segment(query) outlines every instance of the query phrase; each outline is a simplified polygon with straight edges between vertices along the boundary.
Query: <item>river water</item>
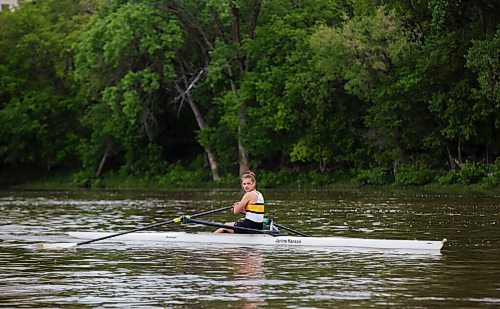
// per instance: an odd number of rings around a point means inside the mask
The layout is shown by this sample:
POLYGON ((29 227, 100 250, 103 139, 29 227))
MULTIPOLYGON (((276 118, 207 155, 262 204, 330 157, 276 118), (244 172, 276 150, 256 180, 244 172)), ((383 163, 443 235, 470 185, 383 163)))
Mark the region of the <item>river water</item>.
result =
MULTIPOLYGON (((265 191, 267 212, 278 223, 312 235, 375 238, 437 240, 447 238, 448 242, 439 254, 411 254, 380 250, 363 251, 352 249, 313 249, 257 247, 241 247, 144 243, 100 242, 62 250, 38 250, 35 244, 53 242, 76 242, 64 233, 71 231, 125 231, 186 214, 192 214, 230 205, 239 198, 239 191, 208 191, 138 192, 80 191, 0 191, 0 307, 47 308, 60 307, 229 308, 316 308, 369 307, 420 308, 436 307, 453 308, 500 308, 500 197, 423 194, 417 192, 393 193, 370 191, 333 192, 325 191, 265 191)), ((179 224, 157 228, 164 231, 213 230, 209 227, 184 226, 179 224)), ((235 217, 228 212, 203 218, 215 221, 234 221, 235 217)))

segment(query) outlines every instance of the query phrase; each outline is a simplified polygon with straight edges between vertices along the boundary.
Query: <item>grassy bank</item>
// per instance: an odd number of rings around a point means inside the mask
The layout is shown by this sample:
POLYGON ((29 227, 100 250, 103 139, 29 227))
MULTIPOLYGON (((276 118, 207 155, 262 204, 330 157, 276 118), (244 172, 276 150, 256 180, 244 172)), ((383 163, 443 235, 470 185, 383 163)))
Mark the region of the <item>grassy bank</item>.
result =
MULTIPOLYGON (((107 173, 104 177, 97 179, 92 179, 82 182, 78 172, 58 171, 47 172, 30 170, 18 171, 0 171, 0 188, 4 189, 33 190, 67 190, 90 189, 129 190, 155 190, 153 191, 188 189, 203 189, 226 188, 234 189, 239 187, 239 179, 234 175, 225 175, 220 182, 212 182, 208 174, 201 172, 176 169, 160 176, 126 176, 115 173, 107 173)), ((341 174, 335 175, 312 172, 306 173, 300 173, 280 172, 276 173, 262 172, 258 176, 259 188, 266 189, 278 189, 307 190, 314 189, 338 191, 379 190, 390 192, 401 193, 417 191, 438 194, 500 196, 500 188, 499 184, 493 185, 488 182, 481 182, 470 184, 457 183, 451 184, 445 184, 434 182, 418 185, 407 185, 395 182, 379 183, 363 182, 349 174, 341 174)))

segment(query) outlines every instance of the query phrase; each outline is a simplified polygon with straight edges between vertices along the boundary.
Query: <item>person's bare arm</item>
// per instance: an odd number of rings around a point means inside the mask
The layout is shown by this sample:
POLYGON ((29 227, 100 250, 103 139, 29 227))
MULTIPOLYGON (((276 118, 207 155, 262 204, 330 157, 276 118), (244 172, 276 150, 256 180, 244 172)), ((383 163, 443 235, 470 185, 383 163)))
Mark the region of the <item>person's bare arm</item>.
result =
POLYGON ((244 213, 247 205, 250 201, 252 197, 252 192, 246 192, 240 201, 234 204, 233 213, 235 214, 244 213))

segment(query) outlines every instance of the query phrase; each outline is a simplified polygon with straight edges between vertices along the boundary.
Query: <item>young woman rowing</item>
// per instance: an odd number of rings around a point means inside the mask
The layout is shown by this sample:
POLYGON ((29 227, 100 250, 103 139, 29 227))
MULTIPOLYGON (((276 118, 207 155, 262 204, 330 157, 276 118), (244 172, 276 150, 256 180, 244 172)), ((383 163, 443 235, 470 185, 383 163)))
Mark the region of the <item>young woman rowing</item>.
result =
MULTIPOLYGON (((258 191, 256 189, 256 179, 255 174, 251 171, 247 171, 241 178, 241 184, 245 193, 239 202, 234 203, 233 208, 233 213, 236 214, 245 213, 245 219, 237 222, 227 222, 225 225, 249 228, 253 229, 262 230, 263 228, 264 212, 265 208, 263 195, 258 191)), ((215 233, 227 232, 232 233, 251 233, 250 231, 246 231, 227 228, 220 228, 215 231, 215 233)))

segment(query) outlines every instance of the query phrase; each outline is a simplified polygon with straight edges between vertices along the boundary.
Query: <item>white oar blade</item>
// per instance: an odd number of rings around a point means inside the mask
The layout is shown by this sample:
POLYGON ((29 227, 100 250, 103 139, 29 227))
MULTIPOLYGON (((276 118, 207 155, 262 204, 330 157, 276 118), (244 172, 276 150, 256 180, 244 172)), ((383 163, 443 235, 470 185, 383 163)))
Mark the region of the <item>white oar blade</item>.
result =
POLYGON ((37 243, 36 248, 42 250, 46 250, 63 249, 72 247, 77 246, 77 243, 46 243, 42 244, 38 244, 37 243))

